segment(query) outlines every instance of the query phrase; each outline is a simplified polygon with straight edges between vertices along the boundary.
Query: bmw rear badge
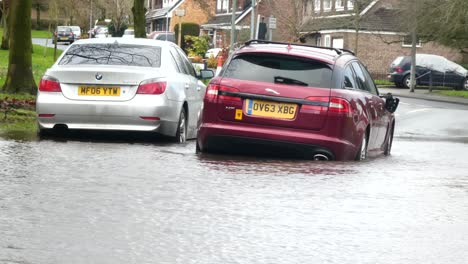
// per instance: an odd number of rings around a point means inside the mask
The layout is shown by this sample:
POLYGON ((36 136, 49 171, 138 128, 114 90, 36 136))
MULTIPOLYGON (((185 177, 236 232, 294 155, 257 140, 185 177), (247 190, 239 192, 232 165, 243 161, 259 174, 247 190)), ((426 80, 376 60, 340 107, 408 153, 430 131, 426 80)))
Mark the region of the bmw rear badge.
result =
POLYGON ((102 74, 98 73, 97 72, 95 76, 96 80, 101 80, 103 76, 102 74))

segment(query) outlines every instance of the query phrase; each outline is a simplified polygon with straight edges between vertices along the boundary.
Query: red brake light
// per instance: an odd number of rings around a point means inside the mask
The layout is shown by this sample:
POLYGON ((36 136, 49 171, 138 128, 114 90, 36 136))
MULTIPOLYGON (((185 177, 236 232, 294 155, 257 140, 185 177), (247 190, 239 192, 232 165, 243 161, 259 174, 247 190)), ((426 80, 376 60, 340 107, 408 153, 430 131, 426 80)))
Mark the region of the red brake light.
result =
POLYGON ((329 111, 331 112, 340 113, 350 113, 351 111, 350 103, 346 100, 341 98, 335 98, 335 97, 330 99, 329 107, 329 111))
POLYGON ((400 66, 396 66, 395 68, 395 72, 400 73, 404 72, 403 71, 403 70, 400 66))
POLYGON ((240 97, 225 95, 219 95, 220 92, 239 92, 239 89, 231 87, 222 86, 215 84, 209 84, 207 88, 205 96, 205 98, 210 100, 214 100, 218 98, 221 100, 237 101, 241 101, 240 97))
POLYGON ((326 103, 326 105, 310 105, 304 104, 302 105, 302 109, 313 110, 324 111, 328 109, 329 97, 306 97, 308 98, 304 98, 309 101, 320 102, 326 103))
POLYGON ((219 89, 220 86, 215 84, 209 84, 206 90, 205 99, 213 100, 217 98, 219 89))
POLYGON ((162 94, 165 92, 167 84, 165 81, 161 81, 150 80, 146 81, 145 81, 140 84, 137 91, 137 94, 162 94))
POLYGON ((50 77, 46 76, 42 78, 39 85, 39 91, 46 92, 61 92, 61 87, 59 82, 57 79, 50 77))

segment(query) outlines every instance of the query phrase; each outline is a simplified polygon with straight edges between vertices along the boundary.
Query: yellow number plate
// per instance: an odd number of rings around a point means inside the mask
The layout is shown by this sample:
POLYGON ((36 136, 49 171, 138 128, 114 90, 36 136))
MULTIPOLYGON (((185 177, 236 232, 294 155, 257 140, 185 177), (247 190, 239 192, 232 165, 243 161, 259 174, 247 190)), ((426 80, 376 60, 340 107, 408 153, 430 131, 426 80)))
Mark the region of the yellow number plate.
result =
POLYGON ((293 119, 295 116, 297 108, 297 104, 284 103, 265 101, 259 100, 245 99, 244 110, 247 115, 265 117, 284 119, 293 119))
POLYGON ((78 95, 81 96, 120 96, 120 87, 106 87, 86 86, 79 86, 78 89, 78 95))
POLYGON ((64 40, 68 40, 68 38, 66 37, 62 37, 59 39, 64 40))

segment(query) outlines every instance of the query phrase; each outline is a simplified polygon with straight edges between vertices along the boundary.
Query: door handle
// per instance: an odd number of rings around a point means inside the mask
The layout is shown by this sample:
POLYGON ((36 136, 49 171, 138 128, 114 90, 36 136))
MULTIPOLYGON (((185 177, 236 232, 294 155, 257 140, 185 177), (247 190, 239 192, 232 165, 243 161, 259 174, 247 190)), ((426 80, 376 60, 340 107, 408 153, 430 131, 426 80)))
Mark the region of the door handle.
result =
POLYGON ((188 88, 190 87, 188 83, 186 83, 185 86, 186 89, 190 89, 188 88))
POLYGON ((201 87, 197 87, 197 91, 200 91, 201 89, 201 87))

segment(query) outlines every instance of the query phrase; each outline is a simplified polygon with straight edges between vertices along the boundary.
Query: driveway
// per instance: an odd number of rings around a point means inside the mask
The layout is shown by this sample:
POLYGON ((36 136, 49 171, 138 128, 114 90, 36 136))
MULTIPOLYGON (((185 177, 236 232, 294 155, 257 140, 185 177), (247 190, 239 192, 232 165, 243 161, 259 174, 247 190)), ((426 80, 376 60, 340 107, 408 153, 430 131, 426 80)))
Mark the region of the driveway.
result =
MULTIPOLYGON (((32 38, 32 43, 37 45, 46 46, 52 48, 54 47, 54 44, 52 44, 52 39, 36 38, 32 38)), ((68 48, 69 44, 67 43, 58 43, 57 45, 57 49, 64 50, 67 48, 68 48)))

